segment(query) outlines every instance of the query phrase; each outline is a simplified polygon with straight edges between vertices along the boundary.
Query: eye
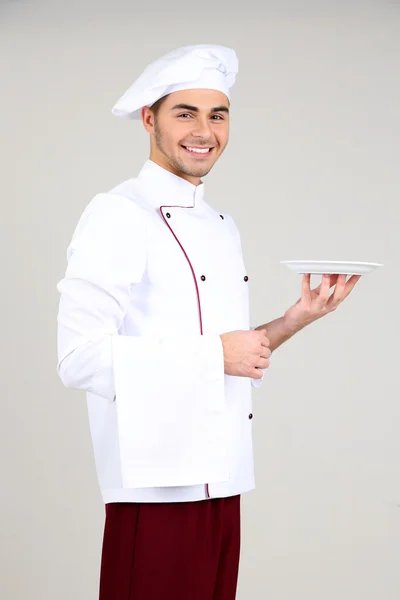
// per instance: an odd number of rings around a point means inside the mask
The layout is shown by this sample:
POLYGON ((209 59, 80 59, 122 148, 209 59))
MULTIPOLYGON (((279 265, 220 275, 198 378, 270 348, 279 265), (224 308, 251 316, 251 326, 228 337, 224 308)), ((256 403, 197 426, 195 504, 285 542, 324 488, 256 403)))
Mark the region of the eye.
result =
POLYGON ((213 115, 212 118, 214 120, 224 120, 224 117, 221 115, 213 115))
POLYGON ((188 113, 182 113, 184 114, 179 114, 178 116, 179 118, 184 117, 188 117, 192 116, 188 113))

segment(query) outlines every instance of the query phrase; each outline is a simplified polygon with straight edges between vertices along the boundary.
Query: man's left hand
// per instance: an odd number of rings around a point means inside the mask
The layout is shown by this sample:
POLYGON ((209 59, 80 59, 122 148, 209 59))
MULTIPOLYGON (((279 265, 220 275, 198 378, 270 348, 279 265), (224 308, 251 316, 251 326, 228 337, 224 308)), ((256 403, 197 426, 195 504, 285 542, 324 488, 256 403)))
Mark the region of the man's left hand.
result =
POLYGON ((341 303, 347 298, 361 277, 360 275, 353 275, 347 280, 347 275, 324 275, 321 283, 318 287, 311 289, 310 284, 311 274, 304 274, 302 277, 302 294, 299 300, 290 308, 286 312, 284 316, 284 320, 289 327, 298 330, 328 314, 336 310, 341 303), (331 294, 331 288, 335 286, 334 290, 331 294))

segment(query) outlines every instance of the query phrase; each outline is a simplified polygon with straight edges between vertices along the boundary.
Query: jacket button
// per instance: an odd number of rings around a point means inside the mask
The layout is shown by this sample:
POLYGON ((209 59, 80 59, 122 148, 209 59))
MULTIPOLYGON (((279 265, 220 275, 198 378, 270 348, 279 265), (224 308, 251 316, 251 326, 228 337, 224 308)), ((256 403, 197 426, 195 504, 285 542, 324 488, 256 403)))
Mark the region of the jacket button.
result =
POLYGON ((202 282, 203 281, 207 280, 206 279, 206 278, 203 274, 201 277, 202 282))
POLYGON ((244 281, 247 282, 249 278, 248 278, 247 274, 245 277, 244 275, 244 281))
POLYGON ((221 213, 220 217, 223 221, 224 217, 221 213))
POLYGON ((249 415, 249 419, 252 419, 253 418, 253 414, 251 412, 249 415))
POLYGON ((169 218, 171 217, 171 215, 168 211, 168 213, 166 213, 166 217, 169 218))

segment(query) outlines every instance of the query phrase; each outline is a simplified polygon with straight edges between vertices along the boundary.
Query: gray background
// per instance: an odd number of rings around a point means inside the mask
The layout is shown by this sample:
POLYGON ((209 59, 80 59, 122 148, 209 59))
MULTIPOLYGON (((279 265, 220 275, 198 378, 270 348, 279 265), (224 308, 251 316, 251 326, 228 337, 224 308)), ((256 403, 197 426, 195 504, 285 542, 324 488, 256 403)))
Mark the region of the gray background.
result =
POLYGON ((6 600, 96 600, 104 513, 95 473, 84 394, 64 389, 56 376, 56 284, 65 272, 66 248, 80 214, 93 195, 135 175, 148 155, 148 139, 141 125, 117 119, 109 113, 112 105, 148 62, 178 46, 195 43, 218 43, 236 48, 241 68, 232 95, 232 127, 229 148, 206 180, 208 202, 235 217, 241 231, 251 287, 252 322, 255 326, 279 316, 300 296, 300 277, 279 264, 279 260, 301 258, 378 261, 386 268, 364 277, 339 311, 310 326, 277 351, 263 387, 254 393, 257 490, 243 498, 243 546, 238 598, 242 600, 397 600, 400 596, 400 530, 398 340, 399 259, 400 15, 397 2, 284 2, 236 5, 220 2, 137 4, 133 2, 51 2, 5 1, 0 2, 0 56, 2 352, 1 487, 0 597, 6 600))

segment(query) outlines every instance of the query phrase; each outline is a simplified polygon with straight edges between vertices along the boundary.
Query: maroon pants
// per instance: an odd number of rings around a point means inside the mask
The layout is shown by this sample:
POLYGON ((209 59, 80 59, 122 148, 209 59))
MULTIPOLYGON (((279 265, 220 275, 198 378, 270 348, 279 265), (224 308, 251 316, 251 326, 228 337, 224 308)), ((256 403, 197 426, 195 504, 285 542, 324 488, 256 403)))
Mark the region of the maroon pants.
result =
POLYGON ((150 504, 122 503, 107 503, 100 576, 100 600, 234 600, 236 596, 240 548, 240 496, 223 499, 212 499, 199 502, 150 504))

